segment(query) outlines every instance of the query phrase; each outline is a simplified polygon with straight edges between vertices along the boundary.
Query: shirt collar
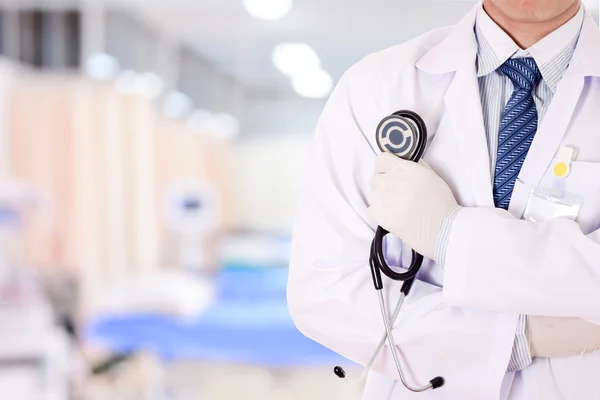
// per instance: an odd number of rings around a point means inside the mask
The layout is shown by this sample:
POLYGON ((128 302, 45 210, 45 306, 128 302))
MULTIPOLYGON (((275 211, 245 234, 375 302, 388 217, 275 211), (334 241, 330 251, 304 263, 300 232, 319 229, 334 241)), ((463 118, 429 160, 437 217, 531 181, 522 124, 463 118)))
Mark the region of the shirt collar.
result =
POLYGON ((578 13, 566 23, 548 35, 526 50, 522 50, 507 33, 494 22, 480 5, 477 12, 475 28, 475 32, 478 44, 477 65, 477 77, 484 76, 496 70, 508 59, 512 57, 533 57, 547 85, 554 91, 568 65, 576 45, 584 18, 584 7, 580 6, 578 13))

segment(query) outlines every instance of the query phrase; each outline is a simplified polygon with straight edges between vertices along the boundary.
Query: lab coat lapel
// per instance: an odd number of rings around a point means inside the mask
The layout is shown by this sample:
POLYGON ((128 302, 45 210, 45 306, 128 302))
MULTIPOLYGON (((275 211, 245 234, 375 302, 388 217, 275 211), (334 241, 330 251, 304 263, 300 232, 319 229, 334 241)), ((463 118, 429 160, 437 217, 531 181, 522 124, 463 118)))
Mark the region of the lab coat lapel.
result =
POLYGON ((586 13, 586 17, 583 24, 578 44, 570 64, 557 88, 555 95, 537 132, 522 168, 519 179, 528 186, 537 184, 541 180, 552 161, 566 133, 585 84, 585 76, 600 76, 600 31, 590 15, 586 13))
MULTIPOLYGON (((458 150, 457 162, 464 163, 464 169, 467 173, 464 179, 467 180, 477 206, 488 207, 494 207, 492 189, 491 168, 483 118, 476 67, 477 44, 474 31, 475 20, 480 4, 477 4, 453 29, 445 39, 430 49, 417 63, 417 68, 431 74, 455 74, 445 96, 446 116, 449 122, 448 127, 455 139, 458 150)), ((445 129, 445 125, 441 125, 439 129, 445 129)))
POLYGON ((482 114, 482 110, 474 57, 471 62, 462 66, 456 73, 445 97, 445 102, 459 153, 460 162, 464 164, 477 206, 482 207, 494 207, 492 190, 491 169, 488 146, 482 114))

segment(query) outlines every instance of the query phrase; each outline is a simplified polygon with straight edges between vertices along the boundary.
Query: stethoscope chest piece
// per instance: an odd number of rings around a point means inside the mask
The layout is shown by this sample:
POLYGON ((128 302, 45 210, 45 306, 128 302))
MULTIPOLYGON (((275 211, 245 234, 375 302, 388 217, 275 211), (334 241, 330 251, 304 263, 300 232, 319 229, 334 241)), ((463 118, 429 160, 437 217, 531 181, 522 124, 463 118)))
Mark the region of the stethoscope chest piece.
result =
POLYGON ((389 152, 403 159, 418 161, 422 153, 427 134, 422 120, 416 113, 406 110, 402 110, 386 117, 380 122, 376 130, 376 139, 379 149, 383 152, 389 152))

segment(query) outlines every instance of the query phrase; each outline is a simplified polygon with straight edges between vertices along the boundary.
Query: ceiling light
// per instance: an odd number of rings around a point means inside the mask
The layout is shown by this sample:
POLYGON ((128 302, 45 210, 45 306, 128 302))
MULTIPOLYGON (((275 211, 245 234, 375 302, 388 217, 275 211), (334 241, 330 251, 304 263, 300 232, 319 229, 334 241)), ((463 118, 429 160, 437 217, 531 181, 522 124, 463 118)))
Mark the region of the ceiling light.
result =
POLYGON ((320 61, 318 56, 312 47, 304 43, 285 43, 276 46, 272 55, 272 60, 277 69, 283 74, 291 78, 309 73, 318 70, 320 67, 320 61))
POLYGON ((138 77, 134 71, 130 70, 125 70, 120 73, 116 80, 115 85, 117 90, 122 93, 128 95, 132 95, 137 93, 137 89, 138 85, 137 81, 138 77))
POLYGON ((178 91, 172 91, 166 96, 162 107, 163 111, 168 117, 177 119, 183 117, 191 110, 192 106, 192 101, 190 97, 183 93, 178 91))
POLYGON ((88 75, 95 79, 104 81, 114 78, 118 72, 119 66, 118 62, 116 58, 106 53, 95 53, 88 58, 85 65, 85 69, 88 75))
POLYGON ((321 69, 318 69, 307 74, 297 76, 293 78, 292 83, 294 89, 300 96, 308 98, 324 98, 331 92, 333 85, 333 81, 330 75, 325 71, 321 69))
POLYGON ((155 99, 159 97, 163 91, 164 85, 164 81, 156 73, 147 72, 137 76, 137 81, 136 88, 137 92, 151 99, 155 99))
POLYGON ((244 7, 249 14, 258 19, 267 20, 275 20, 283 17, 292 10, 293 0, 244 0, 243 3, 244 7))

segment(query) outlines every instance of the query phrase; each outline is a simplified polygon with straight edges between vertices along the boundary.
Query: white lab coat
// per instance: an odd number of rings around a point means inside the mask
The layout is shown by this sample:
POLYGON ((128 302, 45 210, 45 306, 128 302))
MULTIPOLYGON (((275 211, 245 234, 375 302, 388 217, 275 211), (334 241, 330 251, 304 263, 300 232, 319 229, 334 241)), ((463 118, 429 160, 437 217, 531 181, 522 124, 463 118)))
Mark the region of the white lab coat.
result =
MULTIPOLYGON (((400 399, 489 400, 579 400, 600 399, 600 352, 561 359, 535 359, 532 365, 520 372, 506 374, 519 314, 569 316, 600 322, 600 201, 600 31, 587 13, 577 48, 536 135, 513 192, 509 213, 493 210, 491 166, 482 116, 475 61, 477 48, 473 30, 476 7, 457 26, 436 30, 409 42, 366 57, 344 74, 329 100, 318 123, 308 181, 297 214, 288 287, 288 302, 295 322, 302 333, 358 363, 366 363, 384 331, 368 265, 369 247, 376 227, 367 219, 369 184, 378 150, 373 136, 380 119, 395 111, 409 108, 422 116, 429 130, 429 141, 424 158, 452 189, 460 205, 471 207, 462 211, 453 224, 444 268, 426 261, 393 330, 408 381, 421 386, 440 374, 447 381, 441 389, 413 394, 400 384, 389 350, 384 351, 367 381, 364 398, 370 400, 400 399), (551 163, 561 145, 573 146, 580 152, 567 179, 568 190, 581 194, 586 199, 577 222, 559 219, 536 226, 520 220, 533 185, 551 179, 551 163)), ((394 238, 389 238, 386 250, 390 264, 405 264, 411 253, 394 238)), ((400 283, 385 280, 387 298, 391 308, 399 296, 400 283)))

